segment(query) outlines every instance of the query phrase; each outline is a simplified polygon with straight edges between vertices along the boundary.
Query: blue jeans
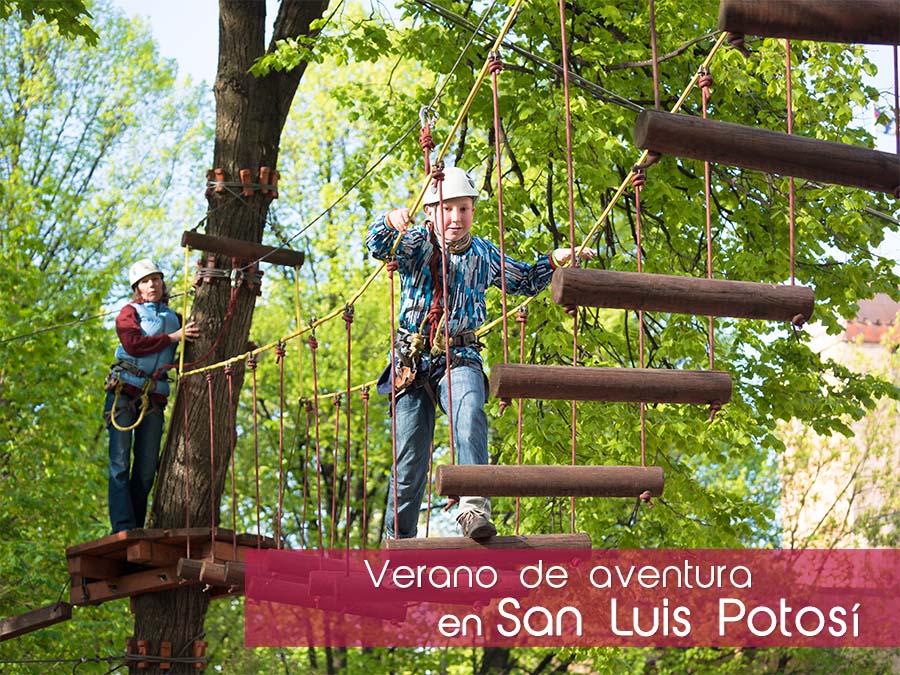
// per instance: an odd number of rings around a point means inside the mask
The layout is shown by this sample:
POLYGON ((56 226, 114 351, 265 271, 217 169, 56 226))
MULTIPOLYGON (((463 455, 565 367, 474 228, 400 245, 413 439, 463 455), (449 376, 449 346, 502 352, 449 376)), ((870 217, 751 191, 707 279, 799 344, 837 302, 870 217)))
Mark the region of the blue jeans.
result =
MULTIPOLYGON (((426 387, 410 387, 399 396, 396 402, 397 472, 397 507, 400 539, 416 537, 420 506, 425 492, 435 421, 435 403, 426 387)), ((477 366, 465 364, 452 369, 450 377, 453 399, 454 446, 457 464, 488 464, 488 424, 484 406, 487 399, 482 369, 477 366)), ((484 497, 460 496, 460 515, 467 511, 476 511, 490 518, 490 500, 484 497)), ((387 537, 394 538, 394 473, 392 469, 385 517, 387 537)), ((447 410, 447 380, 446 375, 438 382, 436 394, 443 410, 447 410)))
MULTIPOLYGON (((148 499, 155 477, 159 460, 159 452, 164 422, 163 407, 153 402, 138 427, 131 431, 119 431, 108 421, 114 400, 114 392, 108 392, 104 410, 109 436, 109 466, 108 497, 110 520, 113 533, 120 531, 144 527, 148 499)), ((115 416, 118 426, 127 427, 135 423, 139 414, 140 400, 120 392, 115 416)))

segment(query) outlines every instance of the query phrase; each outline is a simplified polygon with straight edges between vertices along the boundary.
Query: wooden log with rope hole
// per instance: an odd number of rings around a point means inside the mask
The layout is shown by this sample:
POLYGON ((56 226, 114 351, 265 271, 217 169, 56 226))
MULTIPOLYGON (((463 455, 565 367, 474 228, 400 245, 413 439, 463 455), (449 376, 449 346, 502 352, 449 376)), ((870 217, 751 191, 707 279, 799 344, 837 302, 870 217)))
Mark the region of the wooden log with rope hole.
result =
POLYGON ((830 42, 874 44, 900 44, 900 2, 892 0, 721 0, 718 23, 720 31, 769 37, 830 42))
POLYGON ((500 398, 520 398, 637 403, 662 403, 723 405, 730 400, 733 386, 730 375, 722 371, 695 371, 641 368, 607 368, 539 365, 497 364, 492 366, 490 376, 490 394, 500 398))
POLYGON ((546 550, 561 549, 582 550, 591 548, 591 540, 589 535, 585 533, 564 534, 496 536, 483 540, 476 540, 465 537, 433 537, 402 539, 386 539, 383 543, 383 548, 390 550, 426 550, 449 549, 481 549, 504 550, 520 549, 529 550, 546 550))
POLYGON ((273 247, 243 240, 239 240, 221 236, 207 235, 192 231, 184 231, 181 240, 181 245, 192 249, 225 255, 244 261, 253 261, 260 260, 272 264, 290 267, 300 267, 304 261, 305 253, 289 249, 273 247))
POLYGON ((640 148, 662 154, 695 159, 831 184, 835 184, 894 194, 900 189, 900 156, 876 150, 686 115, 645 109, 637 116, 634 133, 635 144, 640 148))
POLYGON ((671 312, 684 314, 792 322, 799 325, 809 320, 814 309, 814 294, 811 288, 794 285, 776 285, 763 283, 675 276, 667 275, 567 267, 555 270, 552 281, 552 297, 556 303, 566 306, 585 306, 620 309, 671 312))
POLYGON ((481 495, 487 497, 587 497, 636 498, 647 492, 649 497, 660 497, 664 487, 664 476, 662 467, 620 466, 512 465, 457 465, 439 465, 436 470, 436 490, 439 495, 481 495))

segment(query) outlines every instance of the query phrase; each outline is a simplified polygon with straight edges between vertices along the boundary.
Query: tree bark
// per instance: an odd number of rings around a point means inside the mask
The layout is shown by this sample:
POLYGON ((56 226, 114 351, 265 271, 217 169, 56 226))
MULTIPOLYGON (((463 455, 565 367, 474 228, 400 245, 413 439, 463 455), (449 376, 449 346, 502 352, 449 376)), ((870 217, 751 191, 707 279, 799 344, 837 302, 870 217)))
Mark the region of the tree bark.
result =
MULTIPOLYGON (((226 182, 238 182, 241 169, 250 169, 253 182, 258 182, 259 167, 276 168, 282 130, 298 85, 306 69, 305 62, 290 72, 274 72, 259 79, 247 73, 255 60, 265 54, 265 3, 240 0, 219 0, 219 58, 215 85, 216 127, 213 166, 223 170, 226 182)), ((152 526, 165 528, 190 526, 207 527, 218 522, 221 498, 231 456, 231 437, 235 422, 235 408, 228 409, 228 385, 222 369, 211 372, 213 399, 212 432, 207 380, 203 374, 185 378, 170 409, 171 421, 155 490, 151 518, 152 526)), ((198 585, 133 598, 136 638, 150 641, 150 654, 158 654, 160 641, 171 641, 173 656, 191 656, 193 641, 201 639, 209 597, 198 585)), ((252 197, 236 198, 227 191, 211 195, 206 234, 261 243, 269 202, 258 190, 252 197)), ((203 336, 185 347, 186 363, 209 351, 224 325, 230 294, 230 284, 224 282, 199 285, 189 316, 200 324, 203 336)), ((237 294, 230 323, 212 353, 203 361, 206 365, 245 352, 256 298, 254 291, 242 286, 237 294)), ((311 34, 310 22, 322 17, 329 0, 282 0, 269 50, 281 39, 311 34)), ((195 665, 175 662, 167 673, 196 673, 195 665)), ((239 391, 244 377, 244 363, 233 368, 234 392, 239 391)), ((217 255, 216 268, 231 268, 231 260, 217 255)), ((155 663, 140 673, 157 673, 155 663)))

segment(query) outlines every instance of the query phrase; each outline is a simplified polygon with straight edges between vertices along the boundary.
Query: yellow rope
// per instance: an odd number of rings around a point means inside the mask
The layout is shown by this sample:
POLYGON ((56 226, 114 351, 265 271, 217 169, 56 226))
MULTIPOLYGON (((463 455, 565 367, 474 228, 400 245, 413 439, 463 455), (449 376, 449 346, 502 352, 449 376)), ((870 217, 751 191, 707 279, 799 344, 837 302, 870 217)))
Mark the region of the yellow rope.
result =
POLYGON ((132 425, 124 427, 120 426, 116 421, 115 417, 119 396, 123 386, 120 379, 115 388, 113 407, 110 412, 110 421, 113 427, 119 431, 125 432, 130 431, 138 427, 141 423, 150 407, 150 396, 149 392, 152 381, 148 379, 142 387, 140 411, 137 419, 132 425))

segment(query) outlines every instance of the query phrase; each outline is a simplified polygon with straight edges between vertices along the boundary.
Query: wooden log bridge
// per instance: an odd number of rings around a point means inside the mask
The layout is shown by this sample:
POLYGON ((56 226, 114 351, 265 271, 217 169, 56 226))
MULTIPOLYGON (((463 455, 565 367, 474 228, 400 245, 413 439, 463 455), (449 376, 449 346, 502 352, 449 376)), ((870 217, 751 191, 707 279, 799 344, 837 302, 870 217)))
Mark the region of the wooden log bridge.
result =
POLYGON ((814 292, 807 287, 737 281, 566 267, 555 270, 552 281, 552 295, 555 302, 565 306, 586 306, 621 309, 671 312, 684 314, 793 322, 798 325, 808 321, 814 309, 814 292))
POLYGON ((723 405, 730 400, 733 386, 730 375, 722 371, 692 371, 640 368, 591 368, 587 367, 498 364, 491 367, 490 390, 492 395, 501 398, 527 398, 551 400, 566 400, 644 403, 710 404, 723 405))
POLYGON ((181 240, 181 246, 194 249, 224 255, 248 262, 260 260, 272 264, 291 267, 300 267, 304 261, 304 253, 284 248, 277 248, 253 242, 212 235, 207 235, 192 231, 184 231, 181 240))
POLYGON ((661 496, 664 485, 664 475, 661 467, 622 466, 511 465, 440 465, 436 471, 436 489, 438 494, 446 496, 473 495, 515 497, 638 497, 649 492, 648 498, 661 496))
POLYGON ((900 2, 891 0, 721 0, 719 11, 719 28, 728 32, 761 36, 830 42, 876 44, 900 44, 900 2))
POLYGON ((65 602, 58 603, 0 620, 0 642, 17 637, 48 626, 70 619, 72 612, 72 604, 65 602))
POLYGON ((452 549, 480 549, 509 550, 513 549, 536 550, 570 549, 575 550, 591 549, 590 535, 584 533, 566 534, 496 536, 481 541, 465 537, 435 537, 400 539, 386 539, 383 543, 383 548, 390 550, 429 550, 452 549))
POLYGON ((900 156, 891 153, 708 119, 653 110, 644 110, 637 116, 634 134, 635 144, 640 148, 668 155, 690 158, 822 182, 860 188, 897 195, 900 188, 900 156))

